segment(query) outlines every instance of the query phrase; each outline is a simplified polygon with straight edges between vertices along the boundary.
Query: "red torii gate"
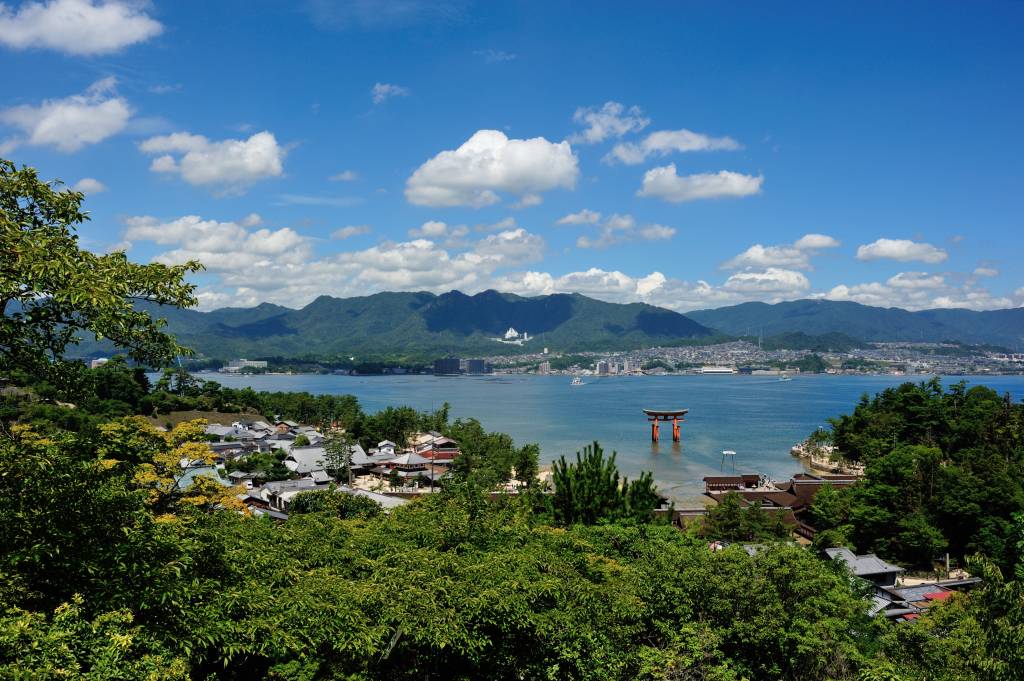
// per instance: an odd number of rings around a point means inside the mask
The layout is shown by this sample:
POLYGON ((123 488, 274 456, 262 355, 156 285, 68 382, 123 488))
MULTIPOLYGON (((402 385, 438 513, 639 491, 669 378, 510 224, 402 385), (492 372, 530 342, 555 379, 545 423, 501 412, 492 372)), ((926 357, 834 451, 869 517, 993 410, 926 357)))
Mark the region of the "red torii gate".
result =
POLYGON ((670 410, 661 410, 643 409, 643 411, 651 423, 651 438, 653 442, 659 442, 659 421, 667 422, 672 421, 672 433, 674 442, 679 442, 681 438, 681 430, 680 426, 689 410, 688 409, 670 410))

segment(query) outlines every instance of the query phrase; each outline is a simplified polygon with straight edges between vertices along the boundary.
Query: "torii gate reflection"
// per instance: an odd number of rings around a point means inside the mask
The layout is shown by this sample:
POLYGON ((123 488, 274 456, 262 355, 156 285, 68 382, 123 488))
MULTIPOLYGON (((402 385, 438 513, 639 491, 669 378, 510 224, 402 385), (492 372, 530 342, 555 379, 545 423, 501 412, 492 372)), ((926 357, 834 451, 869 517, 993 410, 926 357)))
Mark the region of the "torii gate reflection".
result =
POLYGON ((663 410, 643 409, 643 411, 651 423, 651 438, 653 442, 659 442, 659 422, 672 422, 672 438, 674 442, 680 442, 681 438, 681 424, 685 421, 684 417, 688 413, 689 409, 669 410, 663 410))

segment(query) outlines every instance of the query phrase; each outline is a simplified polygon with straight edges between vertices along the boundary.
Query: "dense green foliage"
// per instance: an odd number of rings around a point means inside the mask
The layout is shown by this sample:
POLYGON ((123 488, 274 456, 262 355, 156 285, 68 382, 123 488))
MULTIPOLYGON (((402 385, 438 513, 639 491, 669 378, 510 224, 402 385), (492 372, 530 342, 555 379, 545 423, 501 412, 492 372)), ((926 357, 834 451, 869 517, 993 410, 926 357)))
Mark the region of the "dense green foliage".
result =
MULTIPOLYGON (((954 681, 973 681, 977 679, 996 681, 1013 681, 1020 679, 1024 664, 1024 585, 1021 579, 1024 563, 1017 564, 1017 579, 1007 579, 996 566, 983 559, 976 559, 969 562, 969 569, 985 581, 969 595, 955 595, 948 604, 933 609, 928 616, 911 626, 901 626, 891 629, 881 640, 880 652, 893 661, 885 664, 897 679, 938 679, 954 681)), ((1018 521, 1018 528, 1024 528, 1024 522, 1018 521)))
MULTIPOLYGON (((517 354, 540 351, 543 345, 559 351, 621 350, 681 343, 695 338, 710 339, 712 331, 679 313, 640 303, 620 304, 596 300, 577 294, 558 294, 527 298, 488 290, 471 296, 454 291, 439 295, 422 292, 389 292, 344 299, 322 296, 298 310, 266 304, 247 310, 232 308, 203 312, 146 306, 141 308, 167 320, 169 331, 205 357, 227 359, 238 357, 321 358, 341 367, 343 357, 356 356, 356 363, 391 358, 396 364, 419 363, 453 351, 463 355, 517 354), (523 346, 500 344, 491 339, 502 336, 510 326, 537 338, 523 346)), ((85 354, 113 354, 114 346, 89 344, 78 351, 85 354)))
POLYGON ((72 678, 174 679, 211 678, 481 679, 488 678, 629 679, 869 679, 1012 679, 1020 664, 1021 582, 1002 579, 992 567, 982 590, 952 600, 915 624, 895 627, 865 617, 866 604, 834 566, 795 546, 770 545, 750 556, 740 549, 709 552, 703 540, 664 525, 610 523, 549 528, 528 494, 490 501, 469 486, 457 485, 384 516, 371 502, 325 491, 298 495, 291 520, 279 525, 196 504, 183 496, 155 506, 143 475, 162 446, 130 422, 105 431, 100 442, 85 434, 38 439, 24 431, 0 449, 0 535, 0 671, 48 678, 59 669, 72 678))
POLYGON ((12 531, 0 545, 0 570, 6 614, 0 621, 0 664, 41 675, 76 666, 98 678, 122 655, 121 678, 182 678, 185 667, 192 678, 445 678, 519 678, 602 679, 665 678, 677 671, 721 679, 823 676, 855 668, 869 652, 855 633, 870 631, 861 601, 848 591, 845 580, 804 550, 781 547, 752 558, 739 550, 710 554, 701 543, 665 525, 552 528, 537 523, 526 496, 493 503, 468 488, 456 487, 385 516, 345 506, 356 502, 321 493, 299 502, 302 511, 282 525, 186 505, 171 506, 174 516, 157 516, 148 503, 145 488, 132 485, 149 445, 135 438, 120 447, 120 463, 106 466, 84 441, 72 436, 61 444, 41 444, 51 461, 13 456, 9 447, 0 458, 0 526, 12 531), (67 484, 39 483, 30 495, 13 495, 7 485, 42 477, 50 462, 68 470, 67 484), (111 646, 106 635, 128 637, 124 646, 111 646), (60 563, 41 570, 59 555, 60 563))
POLYGON ((818 353, 823 352, 847 352, 851 350, 869 347, 867 343, 840 332, 833 332, 816 335, 812 335, 799 331, 793 331, 759 339, 753 336, 748 336, 744 339, 754 342, 760 342, 762 348, 769 351, 778 349, 801 350, 818 353))
POLYGON ((172 267, 157 263, 142 265, 130 262, 122 251, 100 256, 80 248, 76 228, 89 217, 81 209, 83 193, 61 190, 59 182, 42 182, 33 168, 18 169, 14 163, 0 158, 0 346, 0 370, 20 369, 62 380, 63 358, 66 348, 76 343, 83 331, 98 338, 109 338, 140 361, 166 363, 184 351, 155 321, 132 306, 138 302, 185 307, 195 306, 194 286, 183 282, 184 275, 201 268, 195 261, 172 267))
POLYGON ((293 472, 283 464, 287 453, 281 450, 275 450, 267 453, 253 452, 242 458, 236 459, 226 462, 226 469, 228 473, 238 471, 254 474, 254 479, 259 482, 266 482, 284 480, 294 477, 293 472))
MULTIPOLYGON (((612 460, 593 447, 572 463, 561 461, 553 495, 530 493, 491 502, 475 490, 536 463, 536 447, 517 448, 507 436, 487 433, 475 422, 394 410, 377 419, 374 428, 404 428, 411 418, 432 419, 464 444, 457 484, 386 517, 369 500, 321 491, 294 498, 292 519, 281 526, 216 510, 203 497, 152 497, 147 481, 153 455, 172 460, 178 455, 130 422, 70 434, 49 423, 47 438, 20 434, 0 448, 0 599, 8 608, 0 618, 0 667, 49 674, 59 667, 83 678, 147 678, 388 678, 773 679, 782 678, 1009 679, 1018 667, 1021 601, 1020 580, 999 578, 994 566, 983 589, 953 601, 912 625, 895 628, 864 617, 866 604, 839 573, 802 548, 770 545, 752 557, 739 549, 709 553, 702 539, 647 521, 657 497, 628 490, 650 489, 649 480, 620 485, 612 460), (552 518, 566 530, 546 526, 552 518)), ((706 535, 742 542, 770 542, 784 531, 776 518, 760 509, 732 509, 727 499, 709 515, 706 535)), ((849 495, 825 487, 813 511, 832 518, 849 495)), ((101 374, 116 385, 134 370, 116 363, 101 374)), ((901 444, 901 456, 926 457, 927 447, 901 444)), ((182 374, 170 382, 191 390, 201 386, 182 374)))
MULTIPOLYGON (((656 501, 650 476, 620 483, 613 456, 606 460, 597 443, 573 462, 558 461, 551 498, 533 486, 493 499, 480 490, 513 474, 532 481, 538 453, 469 420, 447 424, 447 406, 431 415, 400 408, 366 416, 354 398, 230 391, 173 371, 149 388, 144 376, 120 362, 93 371, 63 360, 53 347, 61 373, 56 383, 23 374, 7 376, 31 389, 14 391, 1 407, 0 456, 0 677, 35 679, 433 679, 868 680, 1007 681, 1020 677, 1024 632, 1024 565, 1010 558, 1024 551, 1024 517, 997 516, 982 528, 1001 541, 1003 570, 981 558, 972 569, 986 580, 975 593, 956 596, 913 624, 895 626, 866 617, 867 604, 839 567, 795 546, 775 542, 750 555, 738 548, 710 552, 702 538, 648 521, 656 501), (176 484, 179 460, 213 460, 200 422, 184 422, 163 433, 142 417, 110 418, 126 411, 161 412, 170 404, 276 413, 315 423, 342 423, 354 437, 399 439, 413 429, 435 428, 458 438, 465 452, 445 489, 386 514, 370 501, 330 491, 296 495, 293 516, 281 524, 250 517, 233 490, 199 476, 188 489, 176 484), (74 393, 78 407, 53 403, 74 393)), ((947 468, 1014 474, 1006 490, 1019 483, 1020 407, 979 389, 943 391, 926 385, 863 402, 847 422, 835 423, 836 440, 856 444, 880 500, 892 502, 890 488, 911 496, 925 522, 933 522, 933 490, 947 468)), ((812 513, 823 521, 857 511, 858 496, 826 489, 812 513)), ((756 537, 766 528, 760 509, 738 520, 745 537, 756 537)), ((734 527, 727 503, 712 523, 734 527)), ((2 345, 5 362, 21 350, 2 345)), ((71 296, 71 306, 93 304, 71 296)))
POLYGON ((783 369, 787 368, 797 370, 803 373, 822 373, 831 366, 818 354, 808 354, 797 360, 782 362, 778 365, 783 369))
POLYGON ((780 514, 767 512, 758 504, 744 507, 741 503, 741 498, 738 493, 732 492, 724 495, 719 502, 709 508, 701 531, 703 535, 711 539, 733 542, 757 542, 783 539, 790 536, 791 530, 780 514))
POLYGON ((644 362, 640 369, 647 371, 655 369, 663 369, 670 372, 675 371, 675 366, 660 358, 656 358, 644 362))
POLYGON ((499 483, 513 478, 527 485, 534 485, 538 471, 540 451, 536 444, 527 444, 517 448, 511 437, 502 433, 488 433, 476 419, 458 419, 450 425, 443 428, 444 433, 459 442, 461 456, 456 459, 452 469, 455 475, 483 488, 488 489, 499 483))
POLYGON ((294 497, 289 506, 289 514, 298 515, 309 513, 325 513, 341 519, 361 519, 368 520, 382 516, 381 506, 371 499, 365 497, 348 494, 337 493, 333 489, 303 492, 294 497))
POLYGON ((615 452, 608 459, 597 441, 577 453, 575 462, 567 462, 564 455, 552 465, 552 478, 554 493, 551 502, 555 522, 564 525, 582 524, 587 525, 621 521, 648 523, 659 503, 659 498, 650 473, 645 471, 637 480, 621 479, 615 463, 615 452))
POLYGON ((821 543, 851 542, 855 547, 912 565, 926 565, 946 551, 958 558, 981 551, 1006 568, 1018 560, 1013 541, 1012 513, 1024 510, 1024 406, 985 387, 954 384, 946 391, 936 379, 922 384, 907 383, 869 398, 865 395, 852 413, 832 420, 832 440, 843 456, 866 464, 866 478, 856 486, 817 500, 812 512, 818 529, 829 531, 821 543))

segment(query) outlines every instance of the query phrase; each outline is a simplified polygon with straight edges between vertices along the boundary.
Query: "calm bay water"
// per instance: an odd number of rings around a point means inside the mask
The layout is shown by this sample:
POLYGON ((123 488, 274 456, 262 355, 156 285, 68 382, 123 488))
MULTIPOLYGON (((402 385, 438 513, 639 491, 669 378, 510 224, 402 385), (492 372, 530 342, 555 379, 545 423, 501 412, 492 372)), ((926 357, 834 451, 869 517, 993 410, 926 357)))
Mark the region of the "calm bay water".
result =
MULTIPOLYGON (((851 411, 862 393, 873 393, 909 379, 899 376, 797 376, 785 383, 771 377, 735 376, 683 376, 586 378, 583 387, 570 387, 568 376, 508 376, 464 377, 405 376, 360 377, 309 375, 269 375, 235 376, 219 374, 202 376, 228 386, 273 391, 305 391, 315 394, 354 394, 366 410, 372 412, 388 406, 408 405, 421 410, 433 410, 448 401, 452 417, 477 417, 487 430, 507 432, 519 443, 535 442, 541 446, 541 464, 548 463, 563 454, 569 457, 591 441, 598 440, 607 451, 616 451, 619 469, 632 478, 645 469, 653 473, 660 489, 676 499, 691 500, 703 490, 702 477, 722 472, 722 449, 736 450, 736 472, 762 474, 782 480, 801 470, 798 461, 789 454, 791 446, 825 423, 827 418, 851 411), (671 442, 671 426, 661 428, 661 444, 652 444, 643 408, 662 409, 690 408, 679 445, 671 442)), ((1024 376, 950 377, 943 382, 965 381, 1010 393, 1016 402, 1024 398, 1024 376)), ((726 462, 724 469, 731 474, 733 464, 726 462)))

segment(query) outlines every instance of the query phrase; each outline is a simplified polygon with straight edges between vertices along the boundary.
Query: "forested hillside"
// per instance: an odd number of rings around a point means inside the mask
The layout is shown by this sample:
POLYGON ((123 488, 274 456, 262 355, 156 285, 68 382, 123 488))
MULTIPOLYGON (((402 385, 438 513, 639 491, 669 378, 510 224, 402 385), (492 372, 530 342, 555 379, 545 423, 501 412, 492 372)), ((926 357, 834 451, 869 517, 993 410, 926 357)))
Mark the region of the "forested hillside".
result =
MULTIPOLYGON (((672 344, 711 337, 714 332, 678 313, 641 303, 621 304, 603 302, 577 294, 560 294, 530 298, 488 291, 471 296, 454 291, 437 296, 430 293, 384 293, 345 299, 322 296, 297 311, 265 303, 252 309, 228 308, 205 312, 149 305, 139 308, 157 318, 167 318, 167 330, 202 355, 223 359, 235 357, 369 357, 428 358, 451 352, 485 354, 539 352, 545 347, 564 351, 626 349, 672 344), (511 327, 534 338, 522 346, 496 343, 511 327)), ((86 342, 75 350, 80 355, 112 353, 113 345, 86 342)))
POLYGON ((948 550, 956 559, 982 552, 1009 570, 1020 561, 1018 528, 1012 517, 1024 511, 1024 406, 983 386, 966 387, 964 383, 953 384, 945 391, 937 378, 924 384, 907 383, 861 400, 852 413, 835 418, 828 439, 845 458, 866 464, 866 478, 859 485, 816 499, 815 515, 819 529, 827 531, 818 539, 821 545, 849 545, 912 565, 926 565, 948 550))
POLYGON ((772 304, 753 302, 727 307, 688 312, 687 316, 720 332, 733 335, 756 336, 760 334, 767 336, 796 332, 812 335, 842 333, 863 341, 939 342, 949 340, 973 344, 989 344, 1019 349, 1024 348, 1024 309, 993 310, 980 312, 964 309, 938 309, 913 312, 897 308, 873 307, 846 301, 812 300, 798 300, 772 304))

